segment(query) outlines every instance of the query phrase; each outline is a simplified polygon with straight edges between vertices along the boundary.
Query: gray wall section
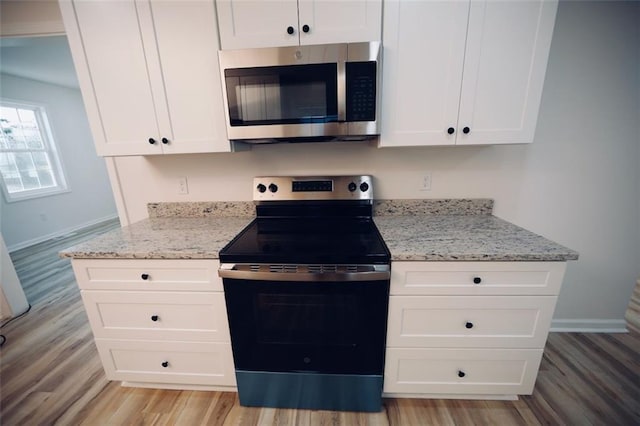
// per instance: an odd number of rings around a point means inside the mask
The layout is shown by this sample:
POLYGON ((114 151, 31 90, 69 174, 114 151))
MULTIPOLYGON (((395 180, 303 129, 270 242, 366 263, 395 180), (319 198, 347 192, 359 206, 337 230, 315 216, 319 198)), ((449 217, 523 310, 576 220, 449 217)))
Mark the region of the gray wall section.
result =
POLYGON ((0 73, 0 96, 13 100, 44 104, 65 172, 70 191, 65 193, 9 203, 0 194, 0 224, 3 237, 9 250, 13 248, 87 224, 117 215, 104 159, 97 156, 95 150, 80 92, 77 90, 7 75, 0 73))

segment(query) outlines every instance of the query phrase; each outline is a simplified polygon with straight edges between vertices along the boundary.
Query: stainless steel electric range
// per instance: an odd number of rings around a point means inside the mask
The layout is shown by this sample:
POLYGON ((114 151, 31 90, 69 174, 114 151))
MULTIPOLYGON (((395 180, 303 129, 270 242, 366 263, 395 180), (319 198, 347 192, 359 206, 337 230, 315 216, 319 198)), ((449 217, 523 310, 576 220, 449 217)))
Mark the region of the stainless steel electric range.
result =
POLYGON ((354 411, 381 411, 390 268, 390 254, 372 219, 373 199, 373 184, 370 176, 339 176, 335 177, 260 177, 254 179, 254 199, 257 217, 220 252, 221 267, 218 274, 223 278, 240 404, 254 406, 354 411))

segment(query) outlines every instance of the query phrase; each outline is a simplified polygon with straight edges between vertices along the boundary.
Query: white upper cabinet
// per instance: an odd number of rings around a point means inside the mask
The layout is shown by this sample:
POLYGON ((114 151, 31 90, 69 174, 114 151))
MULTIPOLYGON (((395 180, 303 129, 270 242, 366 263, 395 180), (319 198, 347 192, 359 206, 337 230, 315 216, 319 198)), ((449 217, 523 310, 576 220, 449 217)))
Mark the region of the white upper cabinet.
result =
POLYGON ((545 0, 397 1, 385 2, 383 45, 384 49, 383 72, 383 115, 380 146, 462 145, 479 144, 528 143, 533 141, 558 1, 545 0))
POLYGON ((207 152, 229 152, 231 147, 226 135, 217 50, 219 46, 215 10, 213 1, 198 0, 186 2, 161 0, 125 0, 117 1, 61 0, 60 5, 86 108, 99 155, 106 156, 207 152))
POLYGON ((382 0, 243 0, 216 0, 222 49, 230 49, 352 42, 374 41, 381 39, 382 0))

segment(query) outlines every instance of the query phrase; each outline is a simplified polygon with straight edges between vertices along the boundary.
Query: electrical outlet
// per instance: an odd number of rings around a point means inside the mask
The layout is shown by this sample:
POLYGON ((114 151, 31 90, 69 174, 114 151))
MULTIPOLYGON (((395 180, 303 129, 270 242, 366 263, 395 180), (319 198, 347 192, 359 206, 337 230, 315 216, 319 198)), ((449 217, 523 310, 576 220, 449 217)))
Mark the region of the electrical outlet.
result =
POLYGON ((430 191, 431 189, 431 174, 429 173, 425 173, 422 177, 420 188, 421 191, 430 191))
POLYGON ((188 188, 187 177, 179 177, 178 184, 178 194, 188 194, 188 188))

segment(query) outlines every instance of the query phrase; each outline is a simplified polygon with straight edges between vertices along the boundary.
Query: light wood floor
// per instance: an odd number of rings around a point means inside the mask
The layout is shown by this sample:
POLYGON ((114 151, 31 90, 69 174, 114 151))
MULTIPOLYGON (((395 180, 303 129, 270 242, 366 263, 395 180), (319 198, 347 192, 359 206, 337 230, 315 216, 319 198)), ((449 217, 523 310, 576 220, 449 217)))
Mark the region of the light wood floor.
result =
POLYGON ((20 276, 28 277, 27 298, 34 305, 28 314, 4 326, 0 332, 8 338, 0 350, 0 425, 58 424, 67 425, 137 424, 154 425, 361 425, 516 425, 520 424, 617 425, 640 425, 640 334, 606 334, 550 333, 534 394, 515 401, 478 401, 411 399, 385 399, 383 412, 372 414, 301 410, 267 409, 240 407, 236 393, 158 390, 126 388, 105 379, 81 300, 67 259, 57 259, 56 250, 76 243, 62 240, 45 245, 44 254, 38 255, 35 249, 15 255, 16 268, 20 276))

